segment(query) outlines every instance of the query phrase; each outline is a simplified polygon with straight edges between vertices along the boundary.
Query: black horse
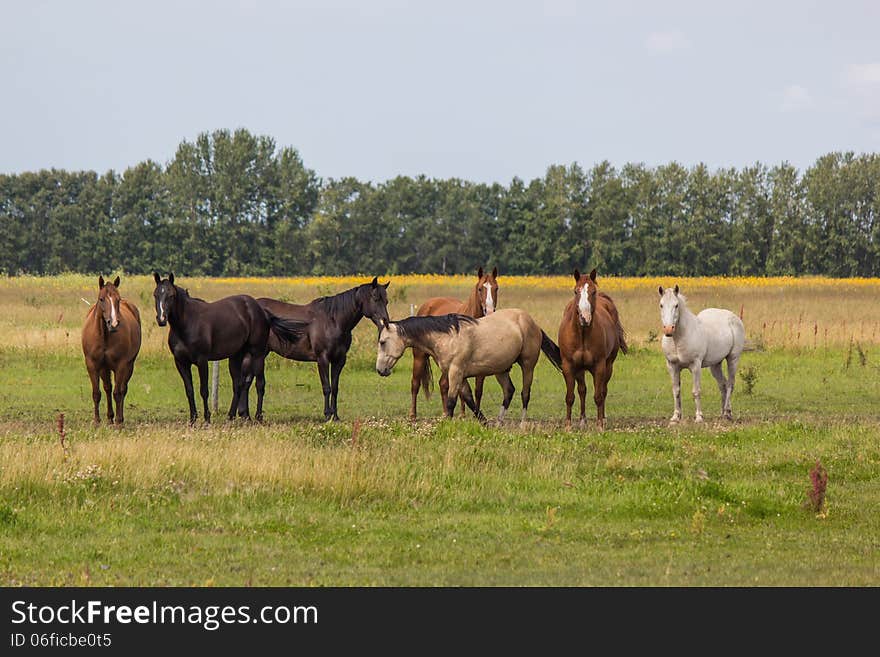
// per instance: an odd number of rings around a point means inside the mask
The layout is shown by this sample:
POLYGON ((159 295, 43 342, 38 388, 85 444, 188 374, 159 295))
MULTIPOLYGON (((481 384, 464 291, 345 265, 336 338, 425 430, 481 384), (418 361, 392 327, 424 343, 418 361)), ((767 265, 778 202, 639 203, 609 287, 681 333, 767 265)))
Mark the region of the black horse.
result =
POLYGON ((262 420, 262 407, 265 388, 264 364, 267 353, 270 328, 286 339, 296 339, 299 334, 291 331, 286 321, 278 318, 262 308, 252 296, 236 295, 211 303, 190 296, 187 290, 175 285, 173 272, 165 281, 154 271, 156 286, 154 293, 158 326, 170 325, 168 343, 180 375, 183 380, 190 410, 190 422, 194 423, 197 417, 191 368, 194 364, 198 367, 205 422, 210 422, 210 412, 208 406, 208 361, 229 359, 229 370, 233 387, 233 396, 228 415, 229 419, 234 419, 237 411, 240 417, 249 418, 248 390, 255 379, 258 397, 255 419, 262 420))
POLYGON ((298 361, 316 362, 324 396, 324 415, 326 420, 338 420, 337 403, 339 380, 352 340, 352 331, 363 317, 369 318, 378 327, 382 320, 388 321, 387 302, 387 288, 390 282, 380 286, 375 276, 372 281, 333 296, 318 298, 305 305, 290 304, 268 298, 256 299, 262 308, 290 322, 284 327, 292 329, 292 324, 298 325, 297 338, 293 341, 273 326, 268 339, 268 346, 270 350, 286 358, 298 361))

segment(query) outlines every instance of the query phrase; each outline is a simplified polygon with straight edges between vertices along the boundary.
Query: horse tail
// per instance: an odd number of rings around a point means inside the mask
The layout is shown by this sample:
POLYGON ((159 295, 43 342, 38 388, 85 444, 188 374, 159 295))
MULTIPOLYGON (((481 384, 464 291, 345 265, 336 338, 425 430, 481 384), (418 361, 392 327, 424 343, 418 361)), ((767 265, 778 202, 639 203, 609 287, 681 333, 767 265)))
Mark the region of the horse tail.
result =
POLYGON ((306 335, 309 327, 309 322, 297 320, 284 319, 277 316, 264 307, 263 310, 270 326, 270 330, 283 342, 294 344, 306 335))
POLYGON ((545 355, 559 371, 561 371, 562 361, 560 349, 558 345, 542 330, 541 333, 542 338, 541 349, 545 355))
POLYGON ((433 389, 434 384, 430 356, 425 353, 424 366, 420 375, 421 383, 425 399, 430 399, 431 392, 433 389))
POLYGON ((624 329, 618 318, 616 323, 618 342, 620 351, 625 354, 628 354, 628 345, 626 341, 626 334, 624 329))

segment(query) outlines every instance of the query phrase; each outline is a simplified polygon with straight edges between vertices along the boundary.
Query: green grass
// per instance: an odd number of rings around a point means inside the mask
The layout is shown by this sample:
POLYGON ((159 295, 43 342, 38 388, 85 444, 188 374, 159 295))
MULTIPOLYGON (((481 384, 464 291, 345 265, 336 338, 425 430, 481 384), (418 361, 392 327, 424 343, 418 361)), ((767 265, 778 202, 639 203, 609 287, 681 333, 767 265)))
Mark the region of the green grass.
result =
MULTIPOLYGON (((409 424, 409 355, 388 380, 376 376, 369 348, 357 349, 343 376, 339 425, 321 424, 322 399, 314 366, 269 358, 266 425, 227 424, 222 417, 211 426, 187 427, 184 393, 169 354, 146 353, 138 360, 127 403, 128 424, 123 430, 91 426, 91 396, 81 356, 73 349, 3 349, 0 358, 0 585, 185 585, 877 585, 880 581, 880 479, 878 348, 869 346, 864 367, 855 357, 847 369, 845 350, 751 352, 742 361, 758 370, 754 394, 734 393, 734 424, 717 422, 719 395, 712 376, 704 370, 703 403, 707 425, 694 426, 689 374, 682 376, 686 423, 672 429, 665 424, 672 411, 670 386, 659 347, 654 344, 618 359, 608 398, 609 431, 595 432, 593 400, 588 396, 589 428, 566 433, 562 428, 564 386, 560 375, 543 360, 537 371, 528 428, 518 428, 518 394, 505 427, 483 427, 472 420, 439 421, 439 399, 419 400, 423 420, 409 424), (826 511, 819 515, 805 509, 810 470, 819 459, 829 472, 826 511), (69 454, 61 448, 55 427, 57 413, 65 412, 69 454)), ((501 399, 496 382, 486 383, 485 409, 493 416, 501 399)), ((221 375, 221 412, 228 399, 228 373, 221 375)))

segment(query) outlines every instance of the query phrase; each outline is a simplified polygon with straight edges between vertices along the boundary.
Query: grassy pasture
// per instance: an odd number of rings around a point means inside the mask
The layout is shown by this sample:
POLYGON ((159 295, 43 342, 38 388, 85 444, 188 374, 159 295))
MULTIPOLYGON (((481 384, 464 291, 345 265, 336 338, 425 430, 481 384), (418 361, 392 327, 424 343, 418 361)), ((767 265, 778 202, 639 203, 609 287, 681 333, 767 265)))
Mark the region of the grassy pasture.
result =
MULTIPOLYGON (((609 431, 563 431, 563 379, 542 359, 535 376, 529 426, 483 427, 471 420, 440 421, 438 396, 420 401, 421 421, 409 423, 409 356, 405 357, 388 380, 373 373, 375 330, 368 322, 359 327, 340 393, 341 424, 319 423, 322 401, 315 366, 269 357, 265 425, 217 422, 210 426, 187 427, 184 394, 152 309, 150 278, 124 276, 121 291, 141 308, 145 341, 128 394, 125 429, 91 426, 90 390, 79 346, 79 325, 97 290, 92 277, 10 278, 0 286, 0 584, 173 585, 497 585, 877 585, 880 581, 880 478, 880 375, 879 281, 739 280, 710 279, 678 281, 695 311, 712 304, 742 311, 749 337, 764 350, 746 353, 741 366, 755 371, 754 393, 747 396, 741 379, 734 397, 734 424, 716 422, 720 399, 712 377, 704 374, 705 426, 694 426, 688 374, 683 375, 685 424, 666 427, 673 403, 663 358, 652 332, 657 330, 656 286, 675 280, 599 279, 617 302, 634 351, 617 362, 608 398, 609 431), (810 470, 818 458, 830 473, 826 507, 820 515, 805 509, 810 470), (62 448, 54 422, 65 412, 68 450, 62 448)), ((180 279, 195 295, 211 300, 237 291, 301 301, 354 286, 361 279, 261 280, 180 279)), ((571 288, 568 279, 502 279, 500 305, 527 308, 552 337, 571 288)), ((469 278, 394 277, 390 289, 392 318, 410 314, 410 306, 431 295, 464 295, 469 278)), ((484 403, 491 416, 500 401, 498 386, 489 380, 484 403)), ((221 376, 221 414, 230 392, 225 367, 221 376)))

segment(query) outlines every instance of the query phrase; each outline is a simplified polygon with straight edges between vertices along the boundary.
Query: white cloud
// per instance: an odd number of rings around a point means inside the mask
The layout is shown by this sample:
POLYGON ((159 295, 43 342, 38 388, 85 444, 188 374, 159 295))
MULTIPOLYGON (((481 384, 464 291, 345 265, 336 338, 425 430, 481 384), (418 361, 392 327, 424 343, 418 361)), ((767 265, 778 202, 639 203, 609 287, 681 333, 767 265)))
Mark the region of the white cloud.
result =
POLYGON ((880 62, 872 62, 874 63, 851 65, 846 74, 846 80, 848 84, 854 87, 861 87, 880 86, 880 62))
POLYGON ((666 31, 654 32, 648 35, 645 42, 645 47, 654 54, 666 54, 678 51, 688 50, 691 46, 690 42, 684 34, 678 30, 666 31))
POLYGON ((864 64, 854 64, 849 67, 844 74, 844 83, 849 92, 851 102, 861 119, 875 125, 880 123, 880 61, 864 64))
POLYGON ((805 110, 811 108, 814 103, 812 96, 806 88, 797 84, 792 84, 787 86, 783 89, 780 110, 784 112, 795 112, 805 110))

